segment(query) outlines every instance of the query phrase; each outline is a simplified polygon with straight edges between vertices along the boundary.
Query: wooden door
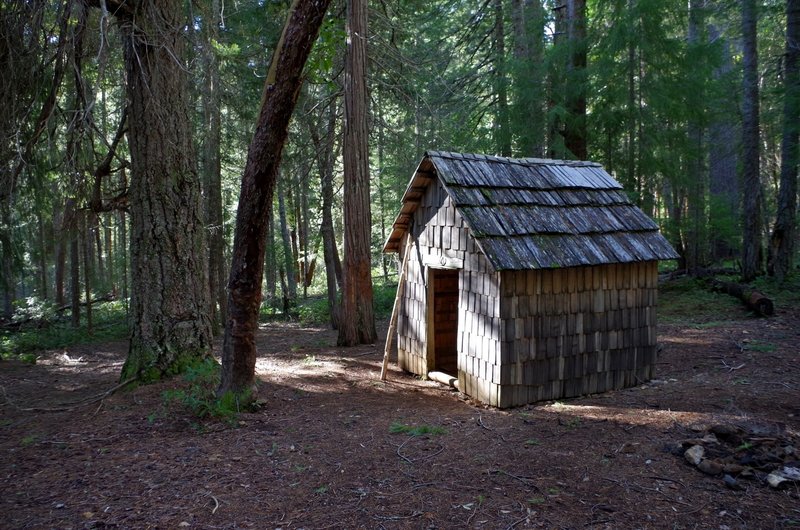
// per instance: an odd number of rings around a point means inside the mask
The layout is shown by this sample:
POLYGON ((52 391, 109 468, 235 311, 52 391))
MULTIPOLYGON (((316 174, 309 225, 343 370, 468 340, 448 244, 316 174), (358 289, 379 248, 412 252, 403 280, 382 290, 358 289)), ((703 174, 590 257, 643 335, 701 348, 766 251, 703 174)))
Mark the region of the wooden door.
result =
POLYGON ((429 326, 429 357, 428 370, 440 371, 453 376, 457 376, 458 370, 457 336, 458 328, 459 274, 459 270, 451 269, 434 269, 429 269, 430 279, 429 292, 431 297, 430 301, 428 318, 429 326))

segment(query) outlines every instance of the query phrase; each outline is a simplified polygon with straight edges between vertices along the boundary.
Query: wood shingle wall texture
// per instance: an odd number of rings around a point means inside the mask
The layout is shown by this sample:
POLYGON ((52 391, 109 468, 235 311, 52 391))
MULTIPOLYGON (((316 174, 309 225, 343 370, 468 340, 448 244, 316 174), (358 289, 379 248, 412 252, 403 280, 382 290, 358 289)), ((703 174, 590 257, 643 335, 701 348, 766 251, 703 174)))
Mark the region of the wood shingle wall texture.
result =
POLYGON ((653 378, 657 348, 656 335, 657 261, 642 263, 615 264, 576 268, 526 271, 505 271, 501 273, 501 362, 499 406, 505 407, 545 400, 579 396, 632 386, 653 378))

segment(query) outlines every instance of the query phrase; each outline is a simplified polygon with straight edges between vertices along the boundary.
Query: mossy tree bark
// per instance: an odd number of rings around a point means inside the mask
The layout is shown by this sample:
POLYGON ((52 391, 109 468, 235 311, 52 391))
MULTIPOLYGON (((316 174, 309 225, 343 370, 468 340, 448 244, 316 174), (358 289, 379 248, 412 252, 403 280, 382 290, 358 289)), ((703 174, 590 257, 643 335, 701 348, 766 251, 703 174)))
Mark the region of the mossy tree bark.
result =
POLYGON ((123 36, 128 99, 130 103, 129 126, 129 142, 131 159, 130 206, 131 303, 130 307, 131 333, 128 356, 122 371, 122 379, 150 380, 182 371, 186 364, 210 354, 211 344, 207 273, 205 267, 205 242, 200 183, 197 172, 188 111, 189 87, 184 63, 183 3, 179 0, 144 0, 125 3, 126 11, 117 12, 123 36))
POLYGON ((228 312, 224 339, 222 380, 218 393, 249 394, 250 399, 255 398, 255 370, 256 352, 255 337, 262 294, 262 282, 269 207, 272 202, 283 148, 288 134, 288 126, 302 82, 302 71, 317 36, 330 0, 294 0, 283 33, 276 47, 265 83, 260 112, 254 135, 250 145, 243 177, 237 214, 231 267, 228 285, 228 312))

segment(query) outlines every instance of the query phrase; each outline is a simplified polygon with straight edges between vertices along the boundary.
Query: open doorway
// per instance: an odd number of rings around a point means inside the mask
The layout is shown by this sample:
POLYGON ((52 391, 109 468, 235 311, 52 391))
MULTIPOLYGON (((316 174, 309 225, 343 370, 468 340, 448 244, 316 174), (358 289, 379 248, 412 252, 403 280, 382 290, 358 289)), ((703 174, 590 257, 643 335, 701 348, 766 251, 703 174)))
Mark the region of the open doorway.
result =
POLYGON ((428 371, 439 371, 457 378, 458 372, 457 334, 458 329, 459 273, 457 269, 431 269, 429 271, 429 282, 428 341, 428 371))

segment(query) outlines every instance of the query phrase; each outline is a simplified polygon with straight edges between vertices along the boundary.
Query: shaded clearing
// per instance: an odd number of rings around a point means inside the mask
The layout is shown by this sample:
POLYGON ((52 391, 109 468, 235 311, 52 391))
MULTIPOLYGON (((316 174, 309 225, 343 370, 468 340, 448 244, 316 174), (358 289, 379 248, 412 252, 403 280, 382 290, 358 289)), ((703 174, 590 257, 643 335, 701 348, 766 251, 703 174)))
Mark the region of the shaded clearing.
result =
MULTIPOLYGON (((800 492, 795 485, 775 490, 753 480, 741 480, 742 489, 730 489, 720 477, 703 474, 671 451, 675 444, 719 424, 738 425, 747 430, 776 430, 795 440, 800 426, 800 379, 795 370, 800 330, 800 312, 779 305, 777 317, 759 320, 734 307, 725 322, 686 323, 669 318, 660 326, 657 380, 628 390, 502 411, 486 408, 441 385, 402 374, 391 364, 388 383, 378 381, 384 344, 343 349, 335 347, 336 332, 293 324, 270 324, 260 329, 257 369, 266 406, 257 413, 240 414, 236 423, 196 420, 161 394, 186 385, 178 380, 118 393, 90 406, 47 414, 28 413, 4 403, 0 425, 0 518, 8 528, 192 527, 197 528, 576 528, 667 527, 792 528, 800 524, 800 492)), ((9 361, 0 365, 0 383, 17 406, 46 408, 96 395, 115 385, 126 349, 123 342, 72 347, 43 354, 35 366, 9 361)))

